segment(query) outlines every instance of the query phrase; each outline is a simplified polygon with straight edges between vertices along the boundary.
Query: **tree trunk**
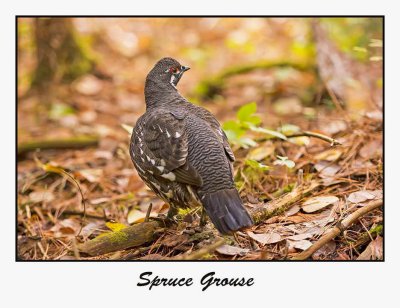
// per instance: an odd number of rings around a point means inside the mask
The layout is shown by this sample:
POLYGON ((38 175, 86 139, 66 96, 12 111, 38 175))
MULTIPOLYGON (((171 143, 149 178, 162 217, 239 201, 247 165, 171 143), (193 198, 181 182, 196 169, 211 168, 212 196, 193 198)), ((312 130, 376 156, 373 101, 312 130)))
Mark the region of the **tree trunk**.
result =
POLYGON ((69 82, 80 76, 92 70, 93 66, 93 61, 83 49, 74 31, 74 27, 70 18, 35 18, 35 36, 37 51, 37 67, 33 77, 32 86, 37 88, 41 92, 46 92, 51 91, 51 87, 54 83, 61 82, 69 82))

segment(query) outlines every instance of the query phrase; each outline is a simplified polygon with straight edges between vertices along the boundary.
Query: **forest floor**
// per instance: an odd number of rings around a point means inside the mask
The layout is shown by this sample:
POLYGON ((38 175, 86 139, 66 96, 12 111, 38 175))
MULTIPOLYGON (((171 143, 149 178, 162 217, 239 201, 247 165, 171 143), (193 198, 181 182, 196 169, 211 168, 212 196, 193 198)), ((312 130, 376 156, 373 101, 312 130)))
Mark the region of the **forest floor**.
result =
MULTIPOLYGON (((196 92, 194 85, 209 74, 204 67, 202 76, 196 75, 196 67, 187 73, 178 86, 181 93, 190 100, 210 110, 224 126, 230 137, 236 158, 234 165, 236 184, 246 208, 258 219, 253 227, 237 232, 232 236, 221 236, 210 222, 204 227, 199 226, 199 212, 179 212, 176 224, 165 226, 154 218, 165 214, 169 207, 144 185, 133 166, 128 152, 130 136, 122 124, 132 126, 144 111, 143 82, 146 72, 151 65, 151 59, 140 55, 131 64, 101 42, 107 56, 97 73, 82 76, 71 84, 57 85, 48 105, 43 104, 43 97, 34 91, 19 91, 18 107, 17 216, 17 260, 282 260, 299 259, 322 260, 383 260, 383 115, 381 110, 342 105, 332 93, 326 93, 313 69, 283 67, 278 63, 275 67, 254 69, 229 76, 215 93, 196 92), (141 234, 142 241, 121 248, 117 245, 94 251, 87 248, 88 243, 123 234, 134 226, 150 226, 150 236, 141 234), (283 135, 297 134, 302 136, 286 139, 283 135), (305 131, 327 136, 326 140, 319 135, 304 134, 305 131), (252 121, 252 129, 243 124, 252 121), (330 137, 337 141, 333 146, 330 137)), ((223 42, 223 35, 213 37, 215 45, 223 42)), ((223 58, 221 53, 215 64, 208 67, 218 67, 223 58)), ((25 70, 31 64, 21 55, 25 70)), ((282 44, 282 53, 287 46, 282 44)), ((103 36, 109 40, 114 36, 103 36)))

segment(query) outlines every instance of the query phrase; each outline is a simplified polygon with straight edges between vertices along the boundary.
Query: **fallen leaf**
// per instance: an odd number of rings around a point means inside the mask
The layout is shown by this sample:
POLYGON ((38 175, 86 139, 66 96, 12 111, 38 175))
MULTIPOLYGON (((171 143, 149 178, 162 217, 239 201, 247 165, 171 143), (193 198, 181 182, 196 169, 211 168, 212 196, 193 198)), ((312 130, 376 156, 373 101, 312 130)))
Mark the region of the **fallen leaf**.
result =
POLYGON ((338 148, 331 148, 333 149, 329 149, 314 156, 315 159, 319 161, 319 160, 323 160, 331 162, 337 160, 342 154, 342 149, 338 148))
POLYGON ((29 200, 35 203, 44 202, 50 202, 54 200, 55 198, 52 192, 46 191, 34 191, 29 194, 29 200))
POLYGON ((337 165, 327 161, 321 161, 314 165, 315 169, 318 171, 320 176, 323 177, 331 177, 337 173, 340 169, 340 166, 337 165))
POLYGON ((361 190, 361 191, 354 192, 349 195, 347 200, 350 202, 355 203, 361 203, 368 200, 375 199, 376 197, 376 195, 370 191, 365 190, 361 190))
POLYGON ((309 241, 308 240, 292 241, 289 240, 289 249, 294 248, 301 250, 305 250, 312 246, 312 243, 309 241))
POLYGON ((294 215, 300 211, 300 207, 298 205, 294 205, 296 206, 293 206, 283 214, 287 217, 294 215))
POLYGON ((108 197, 103 197, 101 198, 91 199, 90 202, 92 205, 97 205, 103 203, 109 202, 112 199, 108 197))
POLYGON ((103 86, 102 82, 99 79, 92 75, 85 75, 78 79, 74 84, 74 86, 75 90, 81 94, 88 95, 94 95, 98 93, 102 90, 103 86))
POLYGON ((257 147, 250 151, 248 155, 247 154, 247 159, 259 161, 261 161, 265 158, 273 154, 274 152, 275 147, 274 146, 272 143, 267 142, 257 147))
POLYGON ((268 233, 260 234, 255 234, 252 232, 248 232, 248 234, 251 238, 260 243, 264 245, 267 244, 271 244, 276 243, 282 240, 281 234, 272 232, 268 233))
POLYGON ((174 247, 178 245, 182 244, 188 241, 189 237, 187 234, 175 235, 177 234, 170 234, 163 238, 160 244, 165 246, 168 247, 174 247))
POLYGON ((301 207, 305 212, 310 213, 317 211, 321 209, 338 201, 340 199, 335 196, 320 196, 318 197, 314 197, 309 199, 303 203, 301 207))
POLYGON ((227 245, 222 245, 216 249, 217 252, 224 255, 235 256, 233 255, 238 255, 242 256, 246 254, 251 250, 247 249, 244 249, 239 247, 227 245))
POLYGON ((382 154, 383 147, 382 144, 382 140, 373 140, 362 147, 359 152, 360 156, 366 159, 372 159, 376 157, 377 156, 381 156, 382 154))
POLYGON ((329 255, 335 252, 336 248, 336 242, 332 240, 331 240, 315 252, 313 253, 312 258, 315 260, 323 259, 329 255))
POLYGON ((92 183, 98 183, 103 175, 103 170, 101 169, 80 169, 78 173, 87 180, 92 183))
POLYGON ((313 233, 302 233, 304 234, 299 234, 293 235, 288 237, 287 239, 291 240, 296 241, 304 240, 312 237, 313 235, 313 233))
POLYGON ((382 260, 383 258, 383 238, 378 235, 375 240, 373 240, 361 254, 357 259, 358 260, 382 260))
POLYGON ((126 228, 127 226, 124 224, 117 222, 106 222, 106 226, 111 230, 114 232, 117 232, 121 230, 126 228))
MULTIPOLYGON (((127 220, 129 224, 144 222, 144 221, 146 217, 146 213, 141 211, 137 209, 132 209, 128 214, 127 220)), ((153 211, 150 213, 150 217, 157 217, 158 213, 153 211)))

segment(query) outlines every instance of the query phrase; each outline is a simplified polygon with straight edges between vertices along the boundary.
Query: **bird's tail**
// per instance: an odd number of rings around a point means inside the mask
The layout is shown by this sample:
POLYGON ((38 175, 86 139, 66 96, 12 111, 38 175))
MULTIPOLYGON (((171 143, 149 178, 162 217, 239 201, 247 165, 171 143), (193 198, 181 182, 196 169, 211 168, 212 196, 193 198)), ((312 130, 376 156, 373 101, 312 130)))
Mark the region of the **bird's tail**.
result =
POLYGON ((251 226, 253 223, 252 219, 244 207, 236 189, 228 189, 222 190, 202 196, 201 200, 205 210, 209 217, 220 233, 225 234, 231 234, 232 232, 245 227, 251 226))

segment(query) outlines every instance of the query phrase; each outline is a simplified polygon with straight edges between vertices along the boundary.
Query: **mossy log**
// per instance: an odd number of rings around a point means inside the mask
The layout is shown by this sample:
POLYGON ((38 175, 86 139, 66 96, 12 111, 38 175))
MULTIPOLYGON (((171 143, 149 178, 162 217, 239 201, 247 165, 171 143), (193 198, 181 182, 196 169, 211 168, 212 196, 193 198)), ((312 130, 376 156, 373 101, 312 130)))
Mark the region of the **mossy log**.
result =
POLYGON ((36 149, 40 149, 44 150, 49 149, 72 149, 88 147, 93 146, 97 146, 99 142, 98 137, 94 136, 77 136, 79 137, 74 137, 63 139, 49 139, 33 141, 29 142, 25 142, 18 144, 18 155, 24 154, 28 152, 35 151, 36 149))
POLYGON ((287 61, 261 61, 259 62, 251 63, 234 66, 229 67, 223 70, 215 76, 202 80, 198 85, 195 90, 194 96, 207 97, 211 97, 221 91, 227 78, 235 75, 247 73, 256 70, 263 69, 261 70, 280 68, 293 68, 300 71, 314 71, 316 66, 309 64, 287 61))
MULTIPOLYGON (((79 250, 92 256, 95 256, 126 249, 136 247, 149 242, 153 241, 158 233, 156 231, 163 227, 162 223, 158 221, 151 221, 137 224, 118 231, 107 233, 84 243, 78 246, 79 250)), ((300 187, 296 188, 291 192, 268 203, 267 206, 253 210, 251 214, 256 224, 260 223, 265 220, 273 216, 278 215, 290 208, 294 204, 304 197, 317 189, 321 186, 321 182, 315 181, 304 187, 300 187)), ((223 244, 218 242, 218 246, 223 244)), ((181 257, 184 259, 187 257, 181 257)))
POLYGON ((133 225, 118 231, 113 231, 102 235, 77 246, 79 250, 92 256, 96 256, 139 246, 146 243, 150 242, 155 239, 157 232, 155 231, 162 226, 162 223, 157 221, 152 221, 148 222, 145 222, 133 225))

